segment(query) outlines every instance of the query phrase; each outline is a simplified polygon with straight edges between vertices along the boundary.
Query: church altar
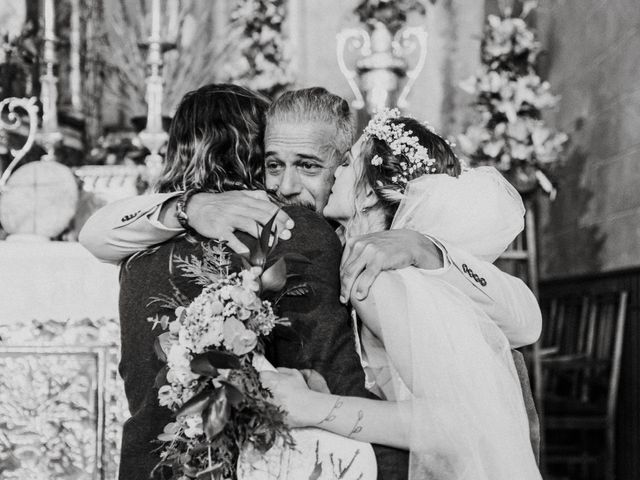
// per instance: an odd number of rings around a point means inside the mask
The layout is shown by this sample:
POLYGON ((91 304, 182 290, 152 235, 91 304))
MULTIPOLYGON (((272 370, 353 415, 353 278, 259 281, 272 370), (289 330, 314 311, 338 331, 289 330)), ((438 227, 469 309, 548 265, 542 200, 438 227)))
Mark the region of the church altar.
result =
POLYGON ((0 300, 3 307, 0 319, 0 479, 111 479, 117 477, 121 428, 127 414, 122 385, 117 370, 119 351, 119 327, 117 319, 118 283, 118 269, 111 265, 101 264, 76 242, 22 241, 0 241, 0 300))
POLYGON ((2 275, 0 279, 0 295, 2 306, 2 317, 0 323, 28 322, 34 319, 44 320, 53 319, 60 320, 90 318, 117 318, 118 310, 118 270, 115 266, 101 263, 97 260, 77 242, 32 242, 12 241, 10 236, 10 240, 0 242, 0 265, 2 265, 2 275))

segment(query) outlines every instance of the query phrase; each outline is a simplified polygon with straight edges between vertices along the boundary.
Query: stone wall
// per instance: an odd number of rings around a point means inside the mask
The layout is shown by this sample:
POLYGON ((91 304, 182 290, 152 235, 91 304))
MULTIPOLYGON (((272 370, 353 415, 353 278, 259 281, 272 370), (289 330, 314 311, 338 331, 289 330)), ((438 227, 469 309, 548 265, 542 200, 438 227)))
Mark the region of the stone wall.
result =
POLYGON ((638 0, 542 0, 536 19, 540 39, 548 52, 541 59, 542 75, 550 81, 554 91, 562 96, 558 109, 547 116, 548 120, 571 135, 567 164, 558 170, 559 194, 555 202, 542 201, 540 207, 540 253, 542 278, 547 279, 624 269, 640 265, 640 12, 638 0))

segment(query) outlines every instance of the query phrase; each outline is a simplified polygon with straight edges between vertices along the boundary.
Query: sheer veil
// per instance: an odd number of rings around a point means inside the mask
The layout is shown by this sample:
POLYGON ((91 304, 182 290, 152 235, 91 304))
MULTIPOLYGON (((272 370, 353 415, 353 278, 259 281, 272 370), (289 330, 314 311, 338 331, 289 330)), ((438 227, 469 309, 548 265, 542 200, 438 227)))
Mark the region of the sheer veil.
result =
POLYGON ((524 216, 525 210, 521 197, 512 185, 494 167, 481 167, 466 170, 457 178, 443 174, 422 176, 410 182, 393 221, 391 229, 410 229, 433 236, 489 262, 495 261, 498 257, 524 228, 524 216))
MULTIPOLYGON (((439 275, 411 268, 385 273, 383 283, 373 293, 377 295, 376 304, 382 325, 382 346, 364 330, 362 337, 365 362, 369 362, 368 379, 376 383, 388 399, 411 401, 411 479, 466 480, 518 480, 541 479, 530 443, 526 412, 508 341, 492 320, 456 288, 443 281, 439 275)), ((457 247, 488 261, 495 260, 523 228, 524 207, 518 194, 494 168, 484 167, 464 172, 459 178, 442 175, 427 175, 410 182, 405 198, 399 207, 392 228, 408 228, 435 237, 445 245, 457 247)))

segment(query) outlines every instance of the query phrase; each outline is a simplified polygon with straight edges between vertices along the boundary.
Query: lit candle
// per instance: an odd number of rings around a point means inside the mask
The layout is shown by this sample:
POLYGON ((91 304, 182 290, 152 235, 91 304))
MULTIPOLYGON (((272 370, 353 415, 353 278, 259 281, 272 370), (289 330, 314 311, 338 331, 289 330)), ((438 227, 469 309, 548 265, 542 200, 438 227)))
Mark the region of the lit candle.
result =
POLYGON ((160 37, 160 24, 161 14, 160 7, 161 9, 160 0, 153 0, 152 9, 152 22, 151 37, 152 41, 159 41, 160 37))
POLYGON ((45 0, 44 5, 44 12, 45 34, 45 39, 55 39, 55 23, 54 4, 54 0, 45 0))

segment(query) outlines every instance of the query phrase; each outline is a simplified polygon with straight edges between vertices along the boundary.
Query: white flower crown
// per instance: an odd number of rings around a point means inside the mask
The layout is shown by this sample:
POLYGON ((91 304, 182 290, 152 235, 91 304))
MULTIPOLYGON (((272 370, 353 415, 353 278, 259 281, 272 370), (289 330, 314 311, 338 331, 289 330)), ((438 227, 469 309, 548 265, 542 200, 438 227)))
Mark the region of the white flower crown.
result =
MULTIPOLYGON (((372 118, 364 130, 364 134, 369 137, 374 137, 386 143, 396 156, 403 155, 408 161, 401 161, 400 165, 402 172, 398 175, 391 177, 391 182, 404 189, 410 180, 423 174, 436 173, 436 161, 429 154, 428 150, 420 144, 418 139, 411 130, 405 130, 403 123, 395 124, 387 122, 391 119, 402 117, 400 111, 395 108, 381 110, 372 118)), ((375 154, 370 163, 376 167, 382 165, 382 158, 375 154)))

